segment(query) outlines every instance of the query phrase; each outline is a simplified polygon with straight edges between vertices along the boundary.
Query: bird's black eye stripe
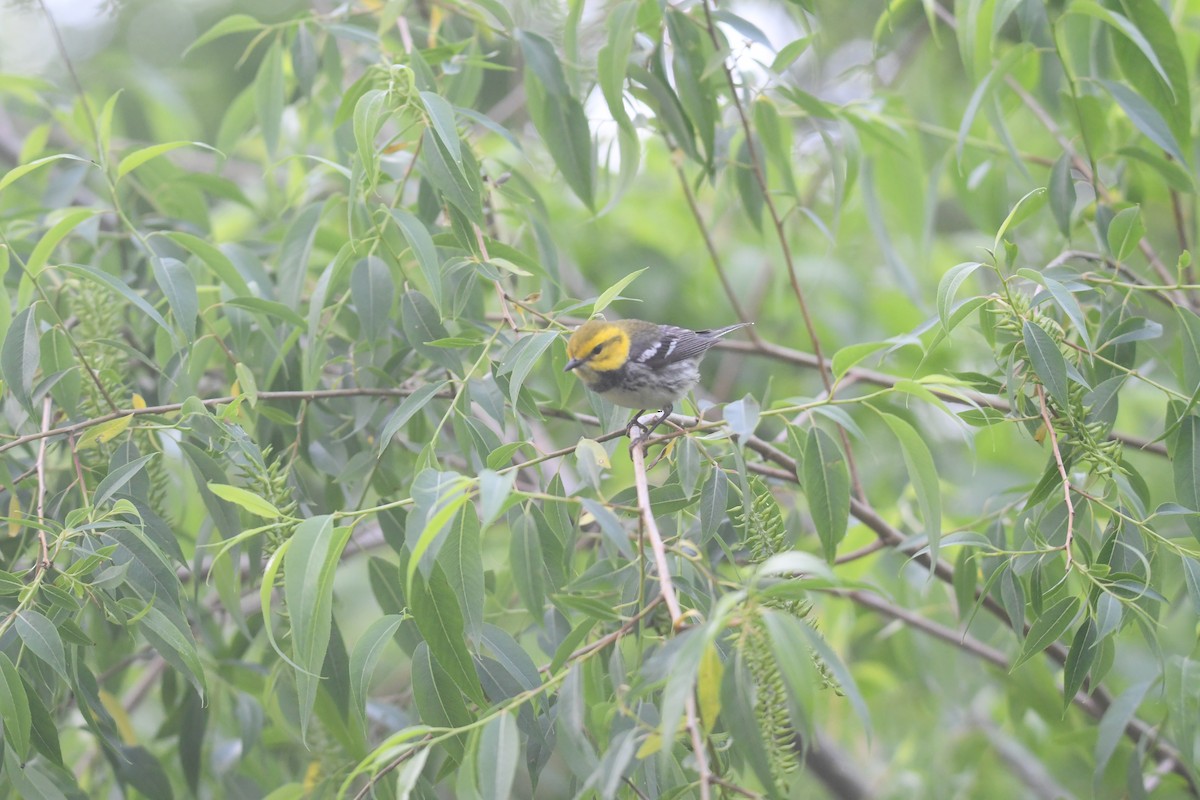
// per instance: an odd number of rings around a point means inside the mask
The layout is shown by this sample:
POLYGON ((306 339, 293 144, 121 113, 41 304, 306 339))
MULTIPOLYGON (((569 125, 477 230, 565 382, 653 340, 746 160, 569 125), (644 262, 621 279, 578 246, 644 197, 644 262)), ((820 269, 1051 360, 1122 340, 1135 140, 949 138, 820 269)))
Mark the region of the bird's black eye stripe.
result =
POLYGON ((603 343, 597 345, 593 348, 592 353, 593 355, 597 355, 601 352, 603 348, 603 343))

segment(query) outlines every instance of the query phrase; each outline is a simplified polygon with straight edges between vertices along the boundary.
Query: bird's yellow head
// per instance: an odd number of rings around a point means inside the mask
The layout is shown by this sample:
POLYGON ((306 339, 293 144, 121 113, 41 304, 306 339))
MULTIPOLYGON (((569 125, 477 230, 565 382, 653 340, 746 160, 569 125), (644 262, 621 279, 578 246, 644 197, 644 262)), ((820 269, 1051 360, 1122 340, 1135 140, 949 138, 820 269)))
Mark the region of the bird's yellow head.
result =
POLYGON ((627 360, 630 348, 630 337, 619 325, 601 320, 589 320, 574 331, 567 344, 568 362, 564 371, 569 371, 581 367, 598 372, 603 372, 619 369, 627 360))

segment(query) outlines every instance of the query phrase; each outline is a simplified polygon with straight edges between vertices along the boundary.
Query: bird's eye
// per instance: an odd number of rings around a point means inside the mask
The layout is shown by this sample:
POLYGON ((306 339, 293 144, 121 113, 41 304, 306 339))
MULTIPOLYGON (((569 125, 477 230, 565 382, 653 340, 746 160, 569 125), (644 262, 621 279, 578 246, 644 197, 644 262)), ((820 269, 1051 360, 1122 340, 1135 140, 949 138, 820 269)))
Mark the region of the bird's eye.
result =
POLYGON ((603 348, 603 344, 597 344, 592 351, 592 355, 599 355, 603 348))

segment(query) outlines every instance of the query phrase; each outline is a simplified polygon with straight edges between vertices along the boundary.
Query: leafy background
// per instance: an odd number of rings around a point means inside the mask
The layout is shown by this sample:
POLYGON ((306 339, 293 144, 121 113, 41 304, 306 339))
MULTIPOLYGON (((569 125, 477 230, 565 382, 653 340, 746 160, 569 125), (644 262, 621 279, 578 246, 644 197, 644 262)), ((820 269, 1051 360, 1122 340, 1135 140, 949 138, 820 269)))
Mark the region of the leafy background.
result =
POLYGON ((0 787, 14 797, 800 797, 1194 797, 1199 739, 1200 488, 1200 289, 1190 251, 1197 234, 1193 105, 1200 15, 1188 1, 835 3, 465 2, 3 4, 0 8, 0 318, 6 532, 0 539, 0 787), (564 375, 563 332, 596 312, 703 327, 753 319, 755 328, 710 354, 697 404, 655 442, 628 444, 624 416, 564 375))

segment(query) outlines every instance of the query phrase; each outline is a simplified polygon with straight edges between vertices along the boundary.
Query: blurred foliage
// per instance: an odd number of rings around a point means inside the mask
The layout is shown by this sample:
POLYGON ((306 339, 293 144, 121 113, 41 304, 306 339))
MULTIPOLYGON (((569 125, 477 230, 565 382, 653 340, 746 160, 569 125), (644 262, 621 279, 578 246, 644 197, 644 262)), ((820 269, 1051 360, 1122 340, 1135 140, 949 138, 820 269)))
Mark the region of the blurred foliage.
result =
POLYGON ((362 2, 344 4, 8 3, 0 7, 0 112, 0 445, 6 532, 0 539, 0 790, 12 797, 811 797, 1195 797, 1200 740, 1200 411, 1200 287, 1190 253, 1197 236, 1194 103, 1200 10, 1194 1, 857 2, 362 2), (563 332, 596 312, 705 328, 753 319, 752 334, 709 355, 692 423, 654 442, 649 497, 684 615, 674 626, 640 520, 624 415, 564 375, 563 332))

